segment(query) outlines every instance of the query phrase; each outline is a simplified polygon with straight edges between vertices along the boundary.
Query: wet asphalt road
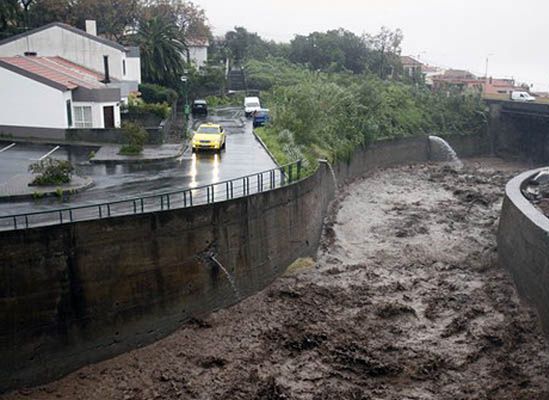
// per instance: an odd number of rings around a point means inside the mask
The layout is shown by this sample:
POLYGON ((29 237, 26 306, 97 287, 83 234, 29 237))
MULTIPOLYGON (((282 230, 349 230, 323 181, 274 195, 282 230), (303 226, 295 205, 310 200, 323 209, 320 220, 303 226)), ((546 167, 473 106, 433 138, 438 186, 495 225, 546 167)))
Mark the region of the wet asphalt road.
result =
MULTIPOLYGON (((189 148, 179 160, 167 163, 150 165, 92 165, 87 162, 88 153, 94 148, 61 147, 50 157, 61 159, 70 159, 75 165, 79 175, 92 177, 95 183, 93 188, 73 196, 67 201, 62 202, 53 198, 30 201, 0 203, 0 216, 52 209, 91 204, 149 195, 161 191, 165 192, 198 187, 239 177, 274 168, 275 164, 253 135, 251 121, 245 119, 242 110, 235 108, 222 108, 212 111, 207 118, 193 121, 193 128, 206 121, 223 124, 227 133, 227 149, 218 154, 214 153, 203 153, 193 154, 189 148)), ((6 182, 11 176, 26 173, 28 165, 54 148, 55 146, 18 144, 12 148, 0 154, 0 184, 6 182)), ((1 142, 0 150, 10 143, 1 142)))

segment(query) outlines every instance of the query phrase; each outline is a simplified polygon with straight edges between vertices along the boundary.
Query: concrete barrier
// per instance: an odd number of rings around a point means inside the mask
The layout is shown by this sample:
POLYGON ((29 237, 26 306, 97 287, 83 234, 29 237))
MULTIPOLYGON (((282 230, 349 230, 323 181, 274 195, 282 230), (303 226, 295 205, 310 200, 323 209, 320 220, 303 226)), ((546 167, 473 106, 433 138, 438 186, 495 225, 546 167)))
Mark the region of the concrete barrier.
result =
MULTIPOLYGON (((334 179, 326 164, 322 164, 314 175, 289 186, 239 199, 197 207, 0 233, 0 391, 50 381, 83 366, 153 342, 172 332, 187 320, 238 302, 227 278, 212 256, 221 263, 233 277, 239 292, 244 297, 263 289, 277 277, 297 258, 315 254, 328 206, 335 193, 334 179)), ((406 163, 423 162, 429 160, 429 145, 426 136, 376 142, 367 148, 357 150, 348 162, 340 163, 334 167, 338 182, 363 175, 376 168, 406 163)))
POLYGON ((506 186, 505 196, 500 221, 497 240, 498 244, 498 256, 501 263, 512 275, 520 295, 524 297, 535 306, 540 317, 545 334, 549 339, 549 220, 521 194, 521 186, 539 170, 533 170, 524 173, 511 180, 506 186))

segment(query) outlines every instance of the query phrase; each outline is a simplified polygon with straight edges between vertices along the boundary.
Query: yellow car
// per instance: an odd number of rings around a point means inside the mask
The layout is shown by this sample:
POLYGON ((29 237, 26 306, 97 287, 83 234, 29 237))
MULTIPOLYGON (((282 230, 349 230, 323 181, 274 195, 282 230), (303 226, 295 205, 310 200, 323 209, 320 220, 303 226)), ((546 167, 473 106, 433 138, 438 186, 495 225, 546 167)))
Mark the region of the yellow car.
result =
POLYGON ((204 124, 201 124, 198 129, 194 133, 192 139, 192 151, 194 152, 198 150, 214 150, 219 151, 226 148, 226 134, 222 126, 217 124, 208 123, 204 124))

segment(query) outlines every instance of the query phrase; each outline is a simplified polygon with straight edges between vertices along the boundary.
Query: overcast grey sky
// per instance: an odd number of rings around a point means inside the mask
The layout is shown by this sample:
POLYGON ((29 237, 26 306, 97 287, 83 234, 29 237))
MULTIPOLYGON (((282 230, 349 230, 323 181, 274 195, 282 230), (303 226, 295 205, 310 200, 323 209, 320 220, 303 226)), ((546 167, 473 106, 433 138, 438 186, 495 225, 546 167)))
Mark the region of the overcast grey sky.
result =
POLYGON ((267 38, 279 41, 288 41, 296 34, 306 34, 316 30, 320 31, 342 27, 359 34, 366 32, 375 33, 384 25, 393 28, 401 28, 404 33, 403 54, 419 56, 423 60, 440 66, 467 69, 479 75, 484 75, 486 59, 489 54, 489 75, 500 77, 513 77, 519 81, 534 84, 538 90, 549 90, 549 53, 546 42, 549 23, 549 0, 338 0, 331 1, 321 0, 195 0, 196 4, 205 9, 215 34, 222 34, 236 25, 242 26, 267 38))

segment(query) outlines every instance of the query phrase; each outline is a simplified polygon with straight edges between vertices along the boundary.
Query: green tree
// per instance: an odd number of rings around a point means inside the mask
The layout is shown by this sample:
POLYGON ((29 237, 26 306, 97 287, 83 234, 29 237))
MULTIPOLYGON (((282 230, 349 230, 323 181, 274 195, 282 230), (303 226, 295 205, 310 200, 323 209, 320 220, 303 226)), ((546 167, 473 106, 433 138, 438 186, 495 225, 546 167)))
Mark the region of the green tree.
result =
POLYGON ((399 58, 401 51, 400 47, 403 39, 403 34, 401 30, 397 29, 393 31, 386 27, 382 27, 379 33, 375 35, 366 35, 365 38, 375 51, 369 63, 371 71, 377 73, 381 79, 385 79, 393 74, 394 71, 399 68, 400 62, 399 58))
POLYGON ((293 62, 308 65, 311 69, 336 72, 337 71, 349 70, 355 73, 361 73, 365 71, 367 60, 369 56, 370 50, 366 41, 362 38, 347 30, 341 28, 336 30, 332 30, 325 32, 316 32, 312 33, 307 36, 298 35, 290 42, 289 59, 293 62))
POLYGON ((18 0, 2 0, 0 3, 0 38, 8 36, 13 34, 17 32, 17 28, 21 25, 21 22, 23 18, 22 12, 22 8, 18 0))
POLYGON ((97 20, 98 33, 117 41, 124 41, 124 36, 130 31, 135 30, 140 20, 149 20, 155 17, 160 17, 176 25, 184 36, 193 37, 212 37, 204 11, 189 1, 179 0, 24 0, 0 0, 0 36, 8 36, 24 28, 24 4, 28 9, 29 27, 37 27, 53 22, 63 22, 84 29, 86 19, 93 19, 97 20))
POLYGON ((32 0, 28 7, 28 11, 29 27, 34 28, 53 22, 62 22, 70 25, 74 25, 75 21, 72 15, 72 10, 76 1, 64 0, 32 0))
POLYGON ((141 5, 139 0, 73 0, 70 9, 70 18, 75 26, 85 29, 85 20, 92 19, 97 21, 98 33, 116 41, 122 41, 128 28, 134 27, 139 16, 141 5))
MULTIPOLYGON (((124 35, 127 28, 134 25, 141 5, 140 0, 31 0, 27 2, 29 27, 34 28, 53 22, 61 22, 84 29, 86 19, 95 19, 98 23, 98 33, 115 40, 121 40, 124 35)), ((19 26, 24 26, 24 20, 21 16, 19 19, 19 26)), ((13 0, 4 0, 10 2, 13 0)))
POLYGON ((263 39, 256 33, 249 32, 243 27, 235 27, 233 30, 226 33, 223 45, 220 47, 226 47, 228 56, 232 57, 235 62, 240 63, 250 59, 264 60, 269 56, 278 56, 283 54, 286 46, 278 44, 273 41, 267 41, 263 39))
POLYGON ((156 17, 160 17, 172 24, 174 24, 185 38, 211 38, 212 36, 204 10, 189 1, 177 0, 146 0, 142 2, 142 7, 140 11, 140 19, 148 20, 156 17))

